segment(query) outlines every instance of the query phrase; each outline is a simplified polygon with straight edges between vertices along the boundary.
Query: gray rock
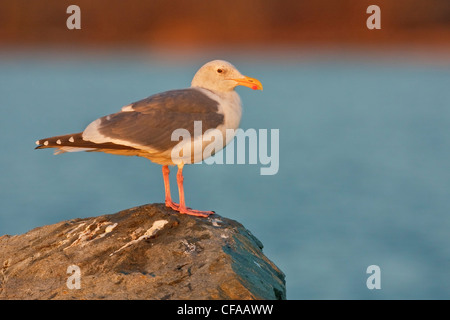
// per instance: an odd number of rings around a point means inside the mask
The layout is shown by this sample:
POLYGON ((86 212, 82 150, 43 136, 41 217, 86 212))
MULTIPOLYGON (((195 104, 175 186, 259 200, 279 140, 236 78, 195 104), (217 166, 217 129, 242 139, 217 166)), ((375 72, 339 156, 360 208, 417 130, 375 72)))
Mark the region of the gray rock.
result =
POLYGON ((0 299, 286 299, 284 274, 262 252, 263 244, 238 222, 214 214, 207 219, 178 214, 161 204, 142 206, 122 211, 115 214, 82 219, 76 219, 36 228, 24 234, 11 236, 7 235, 0 237, 0 299))

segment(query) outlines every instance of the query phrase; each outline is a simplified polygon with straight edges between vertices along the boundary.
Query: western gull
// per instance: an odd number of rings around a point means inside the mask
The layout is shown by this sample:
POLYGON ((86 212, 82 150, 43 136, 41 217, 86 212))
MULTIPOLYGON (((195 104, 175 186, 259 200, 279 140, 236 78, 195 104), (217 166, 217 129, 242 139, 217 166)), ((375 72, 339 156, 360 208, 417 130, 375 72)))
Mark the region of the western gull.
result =
POLYGON ((183 214, 206 217, 215 212, 195 210, 186 206, 183 184, 183 165, 201 161, 224 147, 235 136, 227 134, 231 128, 233 133, 239 126, 242 111, 240 97, 234 89, 238 84, 256 90, 262 90, 263 86, 257 79, 242 75, 231 63, 221 60, 214 60, 203 65, 196 73, 189 88, 168 91, 155 94, 147 98, 122 107, 120 111, 100 118, 89 124, 82 132, 52 137, 36 141, 37 149, 56 148, 55 154, 80 151, 101 152, 119 155, 134 156, 141 156, 161 165, 165 189, 165 205, 183 214), (169 182, 170 165, 178 166, 177 179, 179 195, 179 204, 172 201, 169 182), (212 132, 219 132, 224 138, 219 145, 215 145, 214 151, 208 154, 203 152, 207 146, 215 140, 204 136, 212 132), (173 138, 173 134, 178 128, 189 134, 190 139, 177 140, 173 138), (202 124, 200 134, 194 126, 198 123, 202 124), (178 151, 179 156, 173 157, 175 147, 178 151), (200 141, 201 148, 194 147, 200 141))

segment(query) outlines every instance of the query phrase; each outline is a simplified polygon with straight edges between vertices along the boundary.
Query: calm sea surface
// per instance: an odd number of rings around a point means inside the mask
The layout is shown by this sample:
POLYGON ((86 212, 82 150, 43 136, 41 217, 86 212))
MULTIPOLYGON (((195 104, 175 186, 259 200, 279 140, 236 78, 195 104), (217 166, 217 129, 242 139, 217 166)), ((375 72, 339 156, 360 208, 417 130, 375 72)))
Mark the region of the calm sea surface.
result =
MULTIPOLYGON (((55 135, 78 132, 98 117, 118 111, 122 106, 161 91, 188 86, 196 69, 211 58, 224 58, 235 64, 242 73, 260 79, 264 86, 263 93, 241 87, 237 89, 244 103, 242 129, 280 129, 279 173, 272 176, 260 176, 260 165, 192 165, 184 169, 187 204, 197 209, 214 210, 219 214, 239 221, 263 242, 265 254, 286 273, 288 299, 450 299, 450 65, 432 65, 346 58, 326 56, 303 60, 249 59, 238 55, 207 57, 177 62, 117 54, 112 56, 87 55, 62 58, 41 53, 35 56, 32 52, 20 55, 8 54, 0 55, 0 235, 23 233, 35 227, 68 219, 114 213, 120 210, 148 203, 162 202, 164 198, 161 168, 145 159, 93 153, 77 153, 54 156, 50 150, 34 150, 34 140, 55 135), (377 264, 381 270, 381 290, 368 290, 366 268, 377 264)), ((173 193, 177 195, 173 178, 173 193)))

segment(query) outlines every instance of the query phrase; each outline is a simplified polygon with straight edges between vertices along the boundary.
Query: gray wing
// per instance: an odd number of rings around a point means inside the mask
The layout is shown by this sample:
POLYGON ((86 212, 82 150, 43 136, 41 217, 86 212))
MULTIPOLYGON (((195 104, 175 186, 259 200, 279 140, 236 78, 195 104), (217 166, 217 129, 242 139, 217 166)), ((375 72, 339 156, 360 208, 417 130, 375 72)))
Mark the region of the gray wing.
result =
POLYGON ((168 150, 176 145, 180 141, 172 141, 171 137, 174 130, 181 128, 188 130, 194 138, 194 121, 202 121, 202 133, 209 129, 213 129, 223 123, 225 115, 218 113, 219 102, 209 97, 198 89, 190 88, 179 90, 173 90, 153 95, 145 99, 133 103, 126 110, 100 118, 89 125, 83 133, 83 139, 94 141, 98 143, 116 141, 126 141, 128 146, 143 146, 162 151, 168 150))

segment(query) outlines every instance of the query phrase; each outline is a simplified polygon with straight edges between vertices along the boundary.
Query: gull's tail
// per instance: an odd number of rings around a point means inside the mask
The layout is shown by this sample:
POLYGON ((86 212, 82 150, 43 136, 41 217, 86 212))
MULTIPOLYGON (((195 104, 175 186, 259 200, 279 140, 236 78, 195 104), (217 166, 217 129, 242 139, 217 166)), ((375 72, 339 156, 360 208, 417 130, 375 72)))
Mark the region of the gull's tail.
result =
POLYGON ((119 151, 120 150, 137 150, 134 148, 117 144, 111 142, 105 143, 96 143, 91 141, 83 140, 82 136, 82 132, 78 133, 51 137, 39 140, 36 141, 37 147, 34 149, 56 148, 55 154, 60 154, 66 152, 93 151, 101 151, 106 152, 110 150, 112 151, 115 150, 119 151))

